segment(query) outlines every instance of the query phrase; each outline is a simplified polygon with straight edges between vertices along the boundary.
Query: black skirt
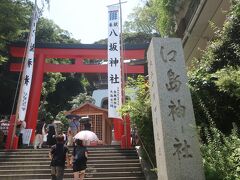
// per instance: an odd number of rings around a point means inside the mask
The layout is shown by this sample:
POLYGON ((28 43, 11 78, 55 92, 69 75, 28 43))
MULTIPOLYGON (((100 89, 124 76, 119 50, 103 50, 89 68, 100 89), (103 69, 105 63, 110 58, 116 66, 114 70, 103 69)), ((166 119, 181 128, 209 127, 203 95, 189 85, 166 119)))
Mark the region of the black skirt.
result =
POLYGON ((80 163, 73 163, 73 172, 76 172, 84 170, 87 168, 86 164, 80 163))

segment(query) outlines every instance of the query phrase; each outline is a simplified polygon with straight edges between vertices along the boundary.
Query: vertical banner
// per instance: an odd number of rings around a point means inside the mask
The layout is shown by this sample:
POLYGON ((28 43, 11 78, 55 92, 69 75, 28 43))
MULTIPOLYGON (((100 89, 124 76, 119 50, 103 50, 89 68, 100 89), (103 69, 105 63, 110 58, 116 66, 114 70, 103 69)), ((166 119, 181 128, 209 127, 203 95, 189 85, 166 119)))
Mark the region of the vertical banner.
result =
POLYGON ((34 59, 35 43, 35 38, 36 26, 38 19, 38 12, 37 5, 35 5, 36 7, 33 13, 31 24, 31 27, 28 41, 24 66, 22 77, 21 87, 19 97, 19 104, 18 115, 19 120, 24 121, 25 119, 26 112, 28 103, 30 90, 32 78, 33 66, 34 59))
POLYGON ((119 28, 120 24, 119 19, 119 5, 115 5, 117 6, 109 6, 108 11, 108 116, 111 118, 121 118, 120 113, 119 115, 118 110, 122 105, 122 83, 121 72, 120 43, 120 33, 119 28))

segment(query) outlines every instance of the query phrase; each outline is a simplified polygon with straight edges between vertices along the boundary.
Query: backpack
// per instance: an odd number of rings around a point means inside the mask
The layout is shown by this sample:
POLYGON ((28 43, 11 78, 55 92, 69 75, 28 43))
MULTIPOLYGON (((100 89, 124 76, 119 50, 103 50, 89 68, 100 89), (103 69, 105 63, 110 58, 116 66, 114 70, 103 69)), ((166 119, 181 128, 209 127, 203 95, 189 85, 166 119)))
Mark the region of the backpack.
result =
POLYGON ((86 156, 85 155, 86 150, 87 152, 86 147, 77 147, 79 146, 76 147, 73 149, 74 163, 77 163, 86 164, 87 160, 86 156))
POLYGON ((57 150, 57 146, 55 145, 54 144, 52 151, 52 153, 53 157, 51 162, 51 166, 65 166, 65 165, 66 154, 68 150, 64 145, 61 149, 61 145, 57 150))

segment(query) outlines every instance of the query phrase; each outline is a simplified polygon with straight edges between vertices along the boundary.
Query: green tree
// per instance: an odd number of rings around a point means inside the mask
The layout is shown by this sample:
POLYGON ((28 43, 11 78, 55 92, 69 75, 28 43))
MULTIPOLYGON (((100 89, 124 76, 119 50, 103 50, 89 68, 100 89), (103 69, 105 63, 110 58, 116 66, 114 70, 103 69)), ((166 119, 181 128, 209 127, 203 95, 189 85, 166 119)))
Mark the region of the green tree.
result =
POLYGON ((64 81, 60 81, 56 86, 56 91, 53 92, 48 95, 46 101, 47 99, 48 104, 47 106, 47 110, 52 113, 53 116, 55 117, 60 111, 69 110, 71 109, 71 105, 67 102, 75 96, 76 96, 80 93, 81 93, 85 92, 85 88, 82 83, 81 80, 81 74, 76 74, 78 73, 74 74, 64 74, 64 77, 67 79, 64 81))
POLYGON ((71 109, 74 109, 82 105, 83 103, 88 102, 93 103, 94 105, 95 101, 91 96, 87 95, 87 93, 80 93, 79 95, 72 97, 72 100, 67 102, 71 105, 71 109))
POLYGON ((27 32, 29 21, 31 14, 32 7, 32 3, 28 1, 18 0, 12 1, 14 0, 0 0, 0 64, 8 60, 7 45, 8 43, 17 39, 22 39, 25 32, 27 32))
POLYGON ((51 20, 43 18, 40 18, 37 25, 36 38, 36 42, 44 42, 63 43, 80 43, 80 40, 78 40, 71 38, 71 33, 70 33, 67 31, 62 29, 51 20))
POLYGON ((13 104, 15 91, 17 84, 18 75, 13 73, 9 73, 9 67, 7 62, 9 58, 8 55, 8 44, 12 41, 23 39, 25 35, 28 30, 29 23, 29 19, 31 15, 32 7, 32 3, 26 0, 0 0, 0 82, 1 86, 0 88, 1 92, 0 97, 0 113, 7 115, 12 111, 12 106, 13 104))
POLYGON ((205 171, 206 179, 211 180, 235 180, 239 179, 240 175, 240 162, 239 164, 240 156, 240 140, 238 132, 237 133, 238 129, 236 127, 232 130, 231 134, 227 136, 222 133, 222 132, 218 130, 213 122, 212 121, 210 127, 205 127, 204 130, 204 135, 206 138, 205 142, 201 144, 201 151, 203 156, 203 160, 205 171))
MULTIPOLYGON (((130 115, 131 119, 131 123, 132 125, 136 125, 138 130, 138 134, 142 143, 143 143, 146 149, 149 154, 151 159, 150 159, 156 166, 155 151, 154 137, 153 130, 152 117, 150 96, 149 87, 148 81, 145 80, 145 77, 141 76, 138 76, 137 79, 129 78, 128 77, 126 89, 130 89, 128 90, 135 89, 136 91, 136 99, 127 101, 122 107, 120 111, 123 115, 128 114, 130 115)), ((145 156, 146 160, 149 160, 146 155, 145 153, 145 156)))
POLYGON ((233 6, 224 25, 223 30, 217 32, 217 38, 209 44, 208 48, 206 49, 202 58, 198 60, 193 60, 197 63, 189 70, 189 79, 192 91, 195 113, 198 124, 208 124, 208 119, 213 120, 217 127, 226 133, 230 133, 232 127, 232 123, 236 123, 239 127, 240 123, 240 102, 239 93, 240 85, 239 80, 240 60, 240 35, 239 37, 240 29, 240 1, 233 1, 233 6))
POLYGON ((142 32, 146 34, 155 34, 163 36, 170 36, 174 35, 175 31, 175 18, 174 18, 176 11, 175 13, 175 8, 176 6, 179 2, 179 0, 148 0, 146 4, 141 7, 141 6, 136 7, 133 12, 128 16, 129 20, 125 22, 124 27, 125 31, 128 32, 142 32))
POLYGON ((69 123, 67 118, 66 117, 65 111, 60 111, 56 116, 56 118, 54 119, 61 121, 63 124, 63 129, 61 130, 66 131, 67 131, 68 127, 69 127, 69 123))
POLYGON ((146 44, 150 43, 151 40, 154 35, 155 37, 159 35, 157 34, 148 34, 140 32, 136 32, 134 33, 125 33, 123 34, 124 44, 146 44))
POLYGON ((155 12, 156 16, 156 25, 158 30, 161 34, 163 36, 169 36, 174 34, 175 32, 175 23, 176 23, 174 19, 175 13, 175 8, 179 0, 150 0, 149 3, 150 4, 151 4, 152 11, 155 12))
POLYGON ((44 81, 42 86, 41 96, 41 100, 39 108, 39 119, 45 118, 44 119, 52 120, 53 118, 52 113, 50 112, 48 112, 47 107, 48 106, 47 97, 50 93, 52 93, 56 91, 56 85, 60 82, 66 80, 66 78, 61 75, 63 74, 59 73, 47 73, 44 77, 44 81))
POLYGON ((146 5, 142 7, 139 6, 134 8, 133 12, 128 16, 128 18, 129 20, 124 23, 124 32, 134 32, 148 34, 159 34, 159 31, 156 25, 157 19, 157 15, 149 2, 148 5, 146 5))

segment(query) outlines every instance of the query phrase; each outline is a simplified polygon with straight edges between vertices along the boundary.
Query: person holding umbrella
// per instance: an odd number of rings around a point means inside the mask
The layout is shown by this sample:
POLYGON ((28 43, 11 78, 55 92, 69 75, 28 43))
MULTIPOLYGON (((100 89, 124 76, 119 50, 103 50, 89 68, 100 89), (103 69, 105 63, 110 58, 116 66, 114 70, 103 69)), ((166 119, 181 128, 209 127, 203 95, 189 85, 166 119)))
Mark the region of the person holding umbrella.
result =
POLYGON ((93 142, 98 142, 96 143, 100 142, 99 138, 97 136, 94 132, 87 130, 83 130, 81 131, 74 136, 74 139, 81 139, 84 143, 84 145, 90 145, 92 141, 93 142))
POLYGON ((82 180, 84 179, 85 171, 87 167, 87 164, 86 166, 88 156, 87 149, 83 144, 83 141, 79 139, 76 139, 75 141, 75 145, 76 145, 73 150, 71 158, 70 164, 72 167, 73 168, 74 180, 82 180))

